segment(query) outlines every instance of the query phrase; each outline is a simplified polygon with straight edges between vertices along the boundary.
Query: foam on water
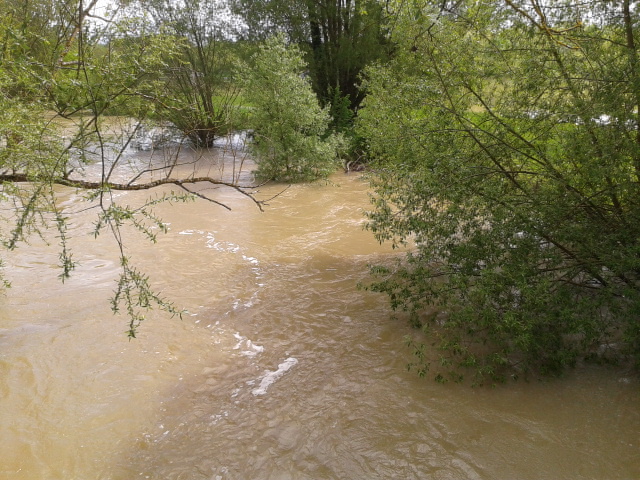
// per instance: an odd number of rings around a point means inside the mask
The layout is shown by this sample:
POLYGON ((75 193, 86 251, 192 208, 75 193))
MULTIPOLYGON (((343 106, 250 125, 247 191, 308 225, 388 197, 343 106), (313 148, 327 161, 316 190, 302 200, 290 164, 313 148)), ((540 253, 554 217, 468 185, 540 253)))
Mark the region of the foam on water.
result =
POLYGON ((293 357, 289 357, 283 362, 278 365, 278 369, 275 371, 266 371, 264 375, 261 378, 259 387, 252 390, 252 394, 255 396, 263 395, 267 393, 268 388, 279 379, 286 373, 294 366, 298 363, 297 359, 293 357))
POLYGON ((248 255, 244 253, 244 248, 237 244, 232 242, 216 240, 216 231, 210 231, 195 229, 186 229, 177 233, 181 235, 189 236, 194 235, 202 237, 205 247, 223 253, 233 255, 239 255, 243 262, 249 266, 255 277, 257 289, 253 293, 249 299, 237 298, 231 302, 231 310, 225 313, 228 314, 241 308, 249 308, 254 306, 258 302, 259 290, 265 285, 261 281, 263 274, 260 262, 256 257, 248 255))
POLYGON ((260 353, 264 352, 264 347, 259 345, 254 344, 252 341, 236 332, 234 336, 238 341, 236 345, 232 348, 235 350, 240 350, 243 346, 246 348, 239 353, 244 356, 253 357, 260 353))

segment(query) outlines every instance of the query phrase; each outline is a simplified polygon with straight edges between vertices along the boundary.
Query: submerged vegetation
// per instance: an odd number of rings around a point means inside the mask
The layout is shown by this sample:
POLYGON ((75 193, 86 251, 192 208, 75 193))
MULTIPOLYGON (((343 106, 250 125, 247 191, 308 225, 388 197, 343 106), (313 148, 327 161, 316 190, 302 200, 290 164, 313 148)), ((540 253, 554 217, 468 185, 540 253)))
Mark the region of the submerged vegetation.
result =
POLYGON ((158 201, 183 201, 193 198, 192 183, 203 182, 226 186, 251 197, 251 186, 209 177, 175 177, 177 156, 160 167, 147 165, 124 180, 118 174, 126 149, 146 122, 178 129, 193 148, 211 148, 218 137, 238 129, 249 129, 257 181, 306 181, 325 178, 341 166, 366 161, 374 199, 367 224, 378 240, 412 245, 411 252, 394 266, 374 266, 370 289, 387 293, 393 305, 426 333, 427 342, 414 342, 417 372, 445 380, 499 381, 532 373, 557 374, 581 361, 640 361, 640 67, 637 47, 638 13, 629 2, 584 1, 579 8, 564 0, 438 1, 390 2, 329 0, 319 2, 239 0, 226 5, 206 0, 118 2, 107 12, 97 11, 97 2, 0 0, 5 15, 0 21, 0 199, 9 209, 1 239, 8 251, 51 226, 61 239, 61 277, 70 275, 75 263, 65 241, 67 219, 57 202, 55 184, 91 191, 87 199, 99 206, 98 231, 109 230, 120 248, 122 270, 113 305, 131 318, 129 333, 133 337, 146 309, 155 305, 177 315, 180 310, 153 292, 148 280, 126 255, 121 230, 127 223, 151 239, 164 225, 151 209, 158 201), (171 184, 179 191, 135 209, 118 205, 111 194, 116 189, 149 189, 171 184), (105 133, 105 118, 117 115, 133 119, 131 128, 116 141, 105 133), (100 164, 99 178, 85 177, 88 164, 100 164))

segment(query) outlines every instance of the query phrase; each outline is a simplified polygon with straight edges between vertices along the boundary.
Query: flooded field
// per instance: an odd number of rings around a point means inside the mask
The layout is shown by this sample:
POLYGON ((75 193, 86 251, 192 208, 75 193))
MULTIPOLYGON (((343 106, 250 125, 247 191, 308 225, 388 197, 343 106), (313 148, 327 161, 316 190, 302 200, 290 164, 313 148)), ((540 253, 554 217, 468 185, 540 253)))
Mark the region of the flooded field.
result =
MULTIPOLYGON (((368 266, 398 254, 376 242, 363 228, 363 210, 368 208, 367 184, 358 174, 336 174, 329 184, 260 187, 259 198, 273 198, 263 212, 235 191, 221 187, 210 194, 232 210, 199 199, 192 203, 159 206, 156 211, 170 227, 155 246, 133 233, 126 238, 127 253, 163 295, 188 311, 180 320, 153 309, 133 341, 126 338, 127 318, 111 314, 109 304, 119 267, 116 247, 109 235, 90 236, 95 215, 75 190, 59 188, 70 223, 71 245, 79 265, 68 282, 58 281, 56 242, 49 246, 37 240, 7 256, 5 273, 13 285, 0 300, 0 478, 4 480, 69 479, 293 479, 486 479, 640 479, 640 385, 636 376, 608 368, 580 367, 563 379, 475 389, 465 385, 439 385, 405 370, 412 357, 403 338, 417 334, 392 317, 384 296, 358 290, 357 283, 367 278, 368 266)), ((203 159, 215 171, 234 172, 232 164, 225 166, 220 150, 212 149, 203 159)), ((131 205, 142 204, 150 192, 117 192, 117 201, 131 205)))

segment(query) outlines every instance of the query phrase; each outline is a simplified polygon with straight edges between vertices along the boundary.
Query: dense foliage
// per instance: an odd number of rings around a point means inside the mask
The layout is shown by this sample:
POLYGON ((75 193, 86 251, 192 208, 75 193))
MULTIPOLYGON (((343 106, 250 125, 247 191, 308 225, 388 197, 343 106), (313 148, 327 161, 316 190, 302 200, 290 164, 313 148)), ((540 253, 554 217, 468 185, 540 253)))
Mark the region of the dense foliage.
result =
POLYGON ((268 180, 289 181, 313 180, 326 177, 336 170, 339 154, 344 142, 340 134, 329 134, 328 129, 330 118, 327 108, 321 108, 308 80, 303 76, 304 62, 300 51, 294 46, 287 46, 283 36, 275 36, 267 40, 254 57, 252 65, 243 67, 245 96, 253 106, 254 139, 251 146, 258 160, 257 177, 268 180))
POLYGON ((394 61, 369 69, 368 96, 360 116, 361 129, 375 158, 375 208, 369 215, 369 226, 379 239, 412 244, 412 252, 397 267, 376 267, 378 281, 370 287, 388 293, 395 308, 408 311, 414 324, 422 326, 441 353, 439 362, 420 341, 415 344, 419 372, 424 375, 431 367, 438 380, 460 379, 467 370, 479 381, 496 380, 532 370, 555 374, 583 358, 618 359, 628 355, 640 358, 640 123, 640 77, 636 44, 638 19, 625 0, 599 13, 598 18, 579 18, 581 11, 561 2, 456 2, 455 9, 435 10, 426 2, 415 2, 398 10, 393 39, 397 46, 394 61))
POLYGON ((285 33, 290 41, 298 46, 305 54, 312 86, 322 105, 336 104, 336 96, 345 98, 352 110, 358 107, 365 94, 359 87, 361 73, 364 67, 376 60, 386 58, 389 49, 385 29, 384 5, 376 0, 323 0, 319 1, 301 0, 233 0, 234 10, 241 15, 247 27, 242 34, 249 38, 263 40, 277 32, 285 33))

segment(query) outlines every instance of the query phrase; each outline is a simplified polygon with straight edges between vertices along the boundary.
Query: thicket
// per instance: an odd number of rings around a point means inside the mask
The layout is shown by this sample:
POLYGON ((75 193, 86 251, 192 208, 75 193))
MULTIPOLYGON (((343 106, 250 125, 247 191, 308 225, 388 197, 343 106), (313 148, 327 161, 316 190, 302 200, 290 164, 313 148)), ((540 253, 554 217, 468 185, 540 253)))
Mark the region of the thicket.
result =
POLYGON ((396 266, 375 267, 376 280, 369 287, 388 294, 395 309, 407 312, 412 322, 426 332, 427 341, 414 341, 416 360, 414 367, 423 375, 430 371, 438 380, 460 380, 466 375, 478 382, 498 381, 531 373, 557 374, 583 360, 614 361, 640 357, 640 89, 640 76, 636 46, 637 18, 627 1, 599 10, 597 18, 581 19, 580 10, 562 2, 457 2, 455 10, 435 10, 426 2, 415 2, 398 10, 393 38, 397 53, 392 61, 368 70, 367 97, 359 116, 360 128, 374 158, 374 208, 369 214, 369 227, 380 240, 412 245, 412 252, 396 266))

